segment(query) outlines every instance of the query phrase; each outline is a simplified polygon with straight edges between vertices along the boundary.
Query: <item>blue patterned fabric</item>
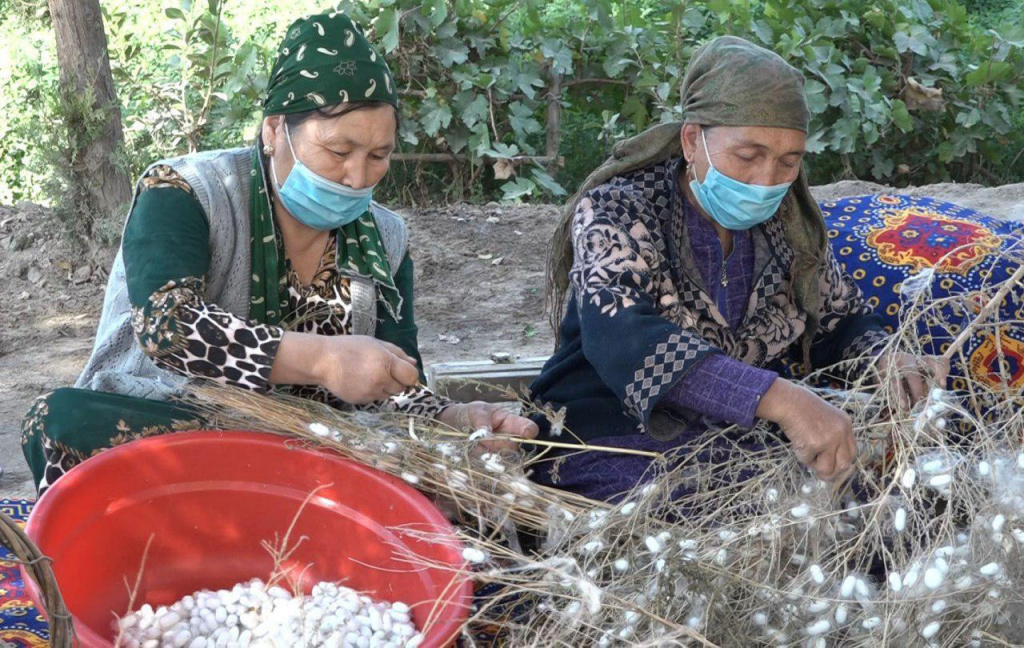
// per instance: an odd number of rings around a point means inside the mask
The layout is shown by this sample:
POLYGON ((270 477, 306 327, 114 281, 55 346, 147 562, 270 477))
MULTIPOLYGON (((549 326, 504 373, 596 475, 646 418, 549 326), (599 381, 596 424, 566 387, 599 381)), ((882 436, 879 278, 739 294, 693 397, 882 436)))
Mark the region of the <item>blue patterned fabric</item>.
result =
MULTIPOLYGON (((0 645, 7 645, 21 648, 49 646, 48 624, 45 618, 34 606, 25 589, 25 585, 15 556, 5 548, 0 548, 0 645)), ((0 499, 0 511, 18 523, 24 524, 34 504, 31 500, 0 499)))
MULTIPOLYGON (((981 305, 990 299, 977 292, 1007 279, 1020 265, 1006 258, 1007 252, 1024 259, 1024 225, 1002 221, 950 203, 924 197, 881 195, 856 197, 822 203, 832 249, 837 260, 856 281, 871 308, 882 317, 885 328, 891 332, 906 315, 902 290, 908 279, 927 269, 935 270, 927 302, 934 303, 949 297, 971 295, 972 308, 964 308, 954 302, 933 309, 918 323, 918 335, 923 337, 925 354, 942 354, 965 326, 974 320, 981 305)), ((1024 388, 1024 287, 1014 287, 989 325, 975 333, 964 348, 962 357, 953 358, 951 389, 966 389, 965 375, 969 373, 976 382, 993 390, 1024 388)))

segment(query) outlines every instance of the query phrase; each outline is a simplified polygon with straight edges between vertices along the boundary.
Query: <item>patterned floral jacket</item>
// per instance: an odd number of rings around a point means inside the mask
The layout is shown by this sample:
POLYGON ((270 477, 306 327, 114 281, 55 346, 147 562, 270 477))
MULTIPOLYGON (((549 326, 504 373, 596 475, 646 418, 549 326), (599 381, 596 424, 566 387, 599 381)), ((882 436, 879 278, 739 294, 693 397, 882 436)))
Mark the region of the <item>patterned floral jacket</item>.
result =
MULTIPOLYGON (((710 354, 723 353, 754 367, 765 367, 789 358, 806 328, 806 315, 794 306, 789 271, 793 256, 777 217, 752 230, 754 245, 754 270, 745 314, 739 327, 730 328, 704 283, 691 250, 684 216, 685 196, 677 181, 681 160, 669 160, 617 178, 584 194, 578 205, 573 222, 574 263, 570 276, 570 295, 561 330, 561 345, 532 387, 533 398, 546 405, 567 408, 566 428, 583 440, 646 432, 650 416, 670 389, 710 354)), ((879 318, 871 313, 854 281, 840 267, 829 250, 820 270, 821 320, 810 353, 815 369, 860 357, 887 339, 879 318)))

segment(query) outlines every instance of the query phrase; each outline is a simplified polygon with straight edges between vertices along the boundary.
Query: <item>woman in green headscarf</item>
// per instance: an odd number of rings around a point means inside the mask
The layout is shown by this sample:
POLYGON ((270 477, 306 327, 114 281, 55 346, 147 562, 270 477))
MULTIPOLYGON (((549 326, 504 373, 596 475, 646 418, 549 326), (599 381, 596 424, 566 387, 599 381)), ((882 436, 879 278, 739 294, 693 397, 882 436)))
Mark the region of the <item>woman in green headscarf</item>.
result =
POLYGON ((423 388, 413 309, 413 271, 404 224, 398 216, 372 201, 372 190, 388 171, 399 119, 397 88, 387 65, 348 16, 335 12, 298 19, 289 29, 268 83, 261 131, 254 147, 202 153, 154 163, 140 179, 111 276, 93 354, 75 387, 58 390, 39 399, 24 421, 23 447, 40 493, 80 462, 105 449, 136 438, 204 425, 194 411, 171 400, 193 376, 260 392, 280 389, 341 408, 365 407, 434 417, 457 428, 490 428, 494 433, 533 436, 535 424, 485 403, 455 404, 423 388))

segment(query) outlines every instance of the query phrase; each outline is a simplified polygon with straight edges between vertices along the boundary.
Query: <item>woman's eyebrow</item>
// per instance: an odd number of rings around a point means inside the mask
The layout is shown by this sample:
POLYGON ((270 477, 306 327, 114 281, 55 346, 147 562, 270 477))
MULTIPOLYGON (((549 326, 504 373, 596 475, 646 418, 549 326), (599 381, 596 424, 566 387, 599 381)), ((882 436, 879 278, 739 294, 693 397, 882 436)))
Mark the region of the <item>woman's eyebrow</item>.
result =
MULTIPOLYGON (((329 139, 325 144, 330 148, 368 148, 364 145, 346 136, 342 135, 329 139)), ((396 145, 392 143, 385 143, 370 148, 370 150, 377 151, 393 151, 396 145)))
MULTIPOLYGON (((734 146, 737 148, 749 148, 756 149, 761 152, 770 152, 770 147, 757 142, 746 140, 741 140, 734 146)), ((783 154, 779 157, 782 157, 793 155, 804 155, 806 151, 803 149, 796 149, 783 154)))

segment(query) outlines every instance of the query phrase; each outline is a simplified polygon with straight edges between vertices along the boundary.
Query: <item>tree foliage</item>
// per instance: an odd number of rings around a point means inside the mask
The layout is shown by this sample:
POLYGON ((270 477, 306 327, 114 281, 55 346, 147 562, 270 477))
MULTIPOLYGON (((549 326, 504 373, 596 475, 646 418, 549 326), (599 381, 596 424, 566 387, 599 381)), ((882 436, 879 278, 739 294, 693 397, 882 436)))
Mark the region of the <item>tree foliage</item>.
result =
MULTIPOLYGON (((814 183, 854 177, 901 185, 950 180, 993 183, 1024 180, 1024 121, 1020 105, 1024 67, 1024 20, 1005 20, 1024 11, 1019 0, 975 16, 956 0, 712 0, 697 3, 660 0, 345 0, 339 5, 364 25, 393 66, 403 98, 401 135, 402 153, 447 154, 450 162, 396 162, 388 190, 404 199, 548 199, 562 197, 607 153, 611 142, 658 122, 679 118, 679 84, 695 48, 715 34, 736 34, 772 48, 804 71, 812 119, 809 166, 814 183), (550 152, 547 131, 550 101, 557 101, 561 117, 557 143, 561 166, 538 158, 550 152)), ((320 8, 310 0, 243 4, 233 0, 174 0, 147 14, 126 0, 104 3, 114 72, 124 112, 129 152, 135 169, 158 157, 251 141, 260 113, 258 99, 285 27, 298 13, 320 8)), ((22 184, 32 179, 31 140, 22 133, 39 121, 40 105, 29 103, 15 120, 0 127, 15 131, 13 141, 0 144, 28 161, 15 171, 6 155, 0 161, 0 179, 22 184)), ((19 99, 47 89, 53 75, 46 56, 21 59, 6 81, 19 99)), ((8 191, 0 200, 19 197, 8 191)))

